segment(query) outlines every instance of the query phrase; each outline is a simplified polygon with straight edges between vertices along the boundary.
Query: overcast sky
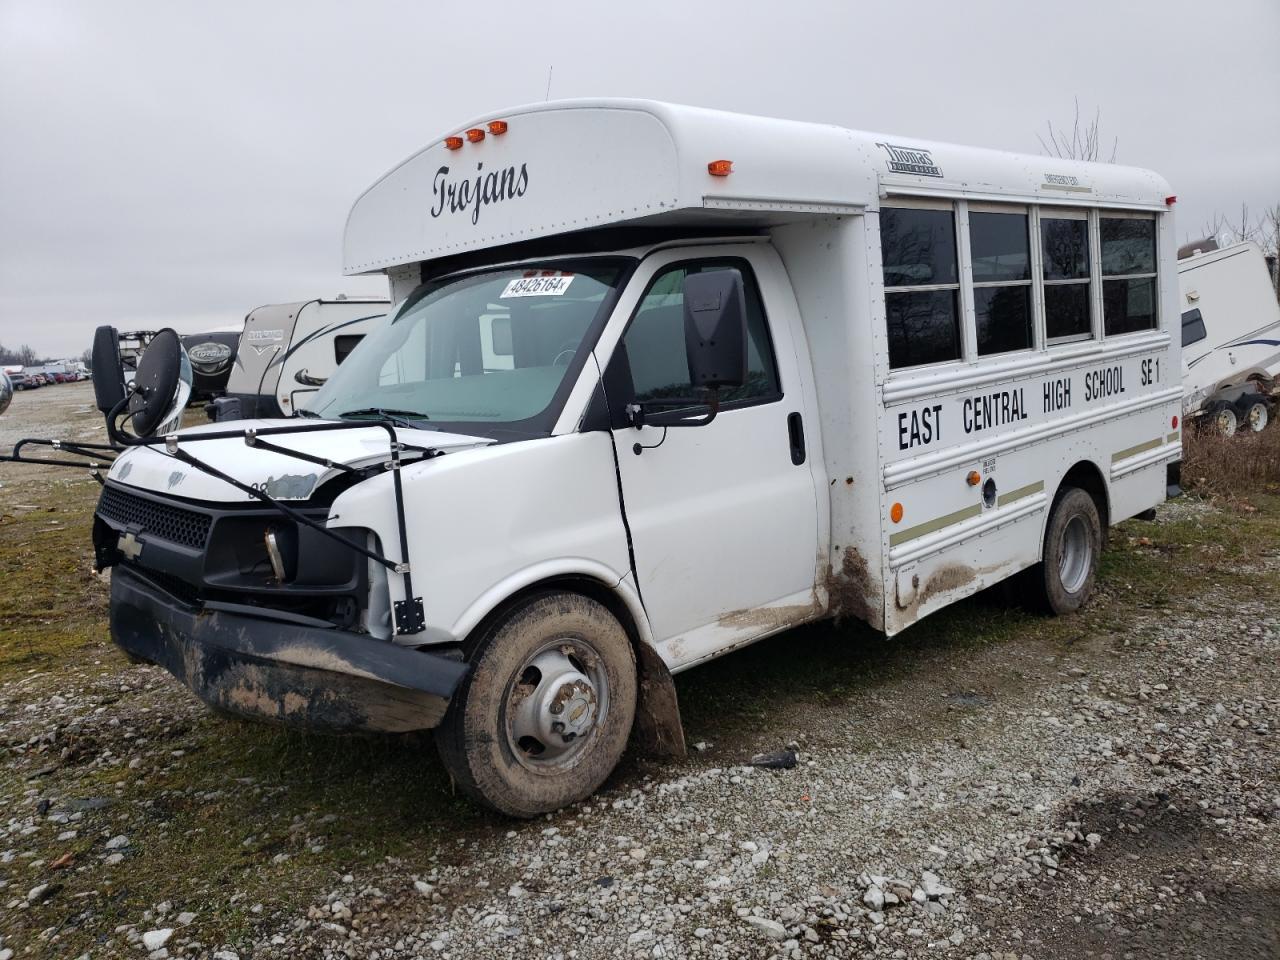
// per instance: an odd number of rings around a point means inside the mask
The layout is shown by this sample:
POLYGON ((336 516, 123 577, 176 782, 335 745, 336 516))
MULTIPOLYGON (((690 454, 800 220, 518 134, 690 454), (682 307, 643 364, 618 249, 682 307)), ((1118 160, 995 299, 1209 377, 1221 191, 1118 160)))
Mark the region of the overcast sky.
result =
POLYGON ((1280 1, 1078 0, 1064 4, 931 0, 906 3, 782 2, 515 3, 168 2, 0 0, 0 343, 29 343, 42 355, 79 354, 100 322, 136 329, 171 325, 188 332, 239 323, 254 306, 333 294, 384 292, 386 281, 340 276, 340 239, 345 216, 356 195, 387 169, 462 121, 544 97, 552 65, 551 97, 636 96, 1036 153, 1046 119, 1070 123, 1074 96, 1088 113, 1100 105, 1105 138, 1118 137, 1118 161, 1160 170, 1177 192, 1178 239, 1195 236, 1216 213, 1280 203, 1280 1))

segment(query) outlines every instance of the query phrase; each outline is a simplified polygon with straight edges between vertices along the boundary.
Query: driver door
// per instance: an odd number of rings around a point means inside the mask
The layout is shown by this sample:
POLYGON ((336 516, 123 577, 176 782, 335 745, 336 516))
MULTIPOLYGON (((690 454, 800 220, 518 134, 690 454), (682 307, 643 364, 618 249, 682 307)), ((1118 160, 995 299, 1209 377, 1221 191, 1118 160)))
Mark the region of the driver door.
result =
MULTIPOLYGON (((816 615, 815 584, 818 557, 816 495, 803 434, 807 423, 790 324, 797 311, 782 266, 771 250, 745 246, 726 247, 714 256, 692 256, 688 249, 657 253, 647 284, 610 359, 604 381, 617 453, 625 514, 630 531, 639 588, 659 651, 671 667, 687 665, 816 615), (683 321, 683 279, 692 272, 728 269, 738 271, 743 280, 748 322, 748 378, 741 388, 723 391, 720 413, 706 426, 632 426, 626 412, 628 405, 695 394, 689 378, 683 321), (776 286, 763 289, 759 277, 774 278, 776 286)), ((690 419, 706 416, 706 406, 688 409, 690 419)))

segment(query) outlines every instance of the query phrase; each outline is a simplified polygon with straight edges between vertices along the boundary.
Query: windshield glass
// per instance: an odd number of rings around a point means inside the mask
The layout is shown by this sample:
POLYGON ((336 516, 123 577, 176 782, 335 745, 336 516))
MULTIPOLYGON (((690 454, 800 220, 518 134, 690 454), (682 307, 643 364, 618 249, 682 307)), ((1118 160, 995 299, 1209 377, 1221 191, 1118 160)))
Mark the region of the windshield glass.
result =
POLYGON ((360 343, 308 406, 314 413, 326 418, 387 416, 429 427, 445 423, 477 423, 515 426, 532 431, 547 431, 554 413, 589 351, 598 326, 627 265, 617 258, 502 268, 431 281, 412 294, 391 322, 360 343))

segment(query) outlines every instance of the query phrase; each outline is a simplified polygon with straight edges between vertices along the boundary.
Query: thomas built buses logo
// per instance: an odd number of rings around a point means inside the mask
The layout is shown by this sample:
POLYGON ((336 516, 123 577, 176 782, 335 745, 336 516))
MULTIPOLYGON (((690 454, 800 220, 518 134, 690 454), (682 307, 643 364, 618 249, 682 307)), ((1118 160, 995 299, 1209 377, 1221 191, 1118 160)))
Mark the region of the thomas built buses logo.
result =
POLYGON ((895 173, 942 178, 943 174, 939 167, 935 164, 928 150, 919 148, 902 146, 886 143, 876 143, 877 146, 886 150, 888 157, 887 165, 890 172, 895 173))

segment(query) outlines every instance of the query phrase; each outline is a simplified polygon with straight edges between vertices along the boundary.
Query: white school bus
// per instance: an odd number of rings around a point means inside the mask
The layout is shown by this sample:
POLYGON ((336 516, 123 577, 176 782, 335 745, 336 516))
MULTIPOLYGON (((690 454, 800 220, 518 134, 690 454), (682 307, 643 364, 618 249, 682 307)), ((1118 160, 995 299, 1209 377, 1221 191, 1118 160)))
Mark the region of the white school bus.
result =
POLYGON ((683 747, 670 675, 801 623, 829 617, 860 619, 889 635, 999 580, 1021 573, 1052 612, 1073 612, 1091 593, 1106 527, 1160 504, 1180 454, 1179 320, 1170 187, 1151 171, 1031 156, 650 102, 602 100, 549 103, 497 112, 448 132, 377 181, 353 205, 344 236, 345 271, 388 275, 394 304, 389 322, 367 337, 314 397, 308 421, 256 421, 140 439, 112 464, 95 530, 100 564, 113 566, 113 635, 132 655, 163 664, 207 701, 243 714, 340 729, 436 729, 440 752, 459 786, 481 801, 513 815, 531 816, 591 794, 614 766, 632 733, 650 747, 683 747))

